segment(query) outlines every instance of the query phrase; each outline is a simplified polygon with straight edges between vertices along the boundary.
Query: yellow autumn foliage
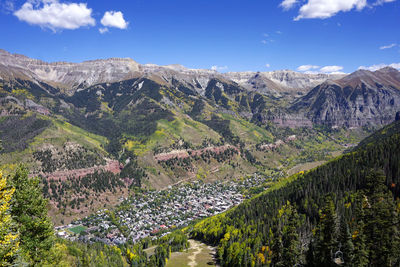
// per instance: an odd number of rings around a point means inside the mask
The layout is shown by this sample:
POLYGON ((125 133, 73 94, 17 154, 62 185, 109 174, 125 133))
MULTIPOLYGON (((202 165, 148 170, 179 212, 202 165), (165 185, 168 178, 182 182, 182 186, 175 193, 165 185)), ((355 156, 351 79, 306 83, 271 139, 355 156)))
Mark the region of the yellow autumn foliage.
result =
POLYGON ((7 188, 7 179, 0 170, 0 266, 9 265, 13 260, 19 247, 18 234, 13 232, 12 225, 12 219, 9 213, 10 206, 10 202, 15 190, 14 188, 7 188))

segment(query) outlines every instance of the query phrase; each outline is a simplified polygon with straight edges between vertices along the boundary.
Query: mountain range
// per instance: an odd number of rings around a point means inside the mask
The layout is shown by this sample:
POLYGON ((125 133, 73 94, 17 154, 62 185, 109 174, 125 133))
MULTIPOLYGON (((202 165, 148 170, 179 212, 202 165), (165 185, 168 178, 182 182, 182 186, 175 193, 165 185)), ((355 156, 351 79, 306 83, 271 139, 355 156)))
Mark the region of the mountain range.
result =
POLYGON ((45 194, 53 204, 52 216, 57 219, 86 215, 103 205, 106 197, 110 204, 117 202, 119 197, 127 194, 127 189, 134 187, 159 189, 196 178, 208 181, 238 178, 255 173, 278 175, 292 172, 311 162, 326 160, 355 144, 377 127, 393 121, 400 110, 400 72, 392 67, 375 71, 359 70, 351 74, 308 74, 291 71, 221 73, 211 70, 188 69, 180 65, 159 66, 152 64, 140 64, 129 58, 115 58, 74 63, 61 62, 49 63, 0 50, 0 139, 3 143, 0 159, 1 164, 24 162, 30 167, 31 175, 42 175, 45 194), (80 198, 83 186, 87 196, 96 194, 97 198, 80 198))
POLYGON ((140 64, 129 58, 113 58, 101 60, 94 60, 77 63, 60 62, 48 63, 40 60, 32 59, 22 55, 16 54, 11 54, 4 50, 0 50, 0 57, 1 75, 2 79, 13 78, 17 78, 34 80, 40 82, 45 82, 56 87, 65 88, 68 93, 72 94, 78 89, 101 83, 112 83, 139 77, 159 79, 169 83, 174 79, 191 86, 195 87, 199 87, 204 90, 210 80, 214 78, 233 81, 249 90, 252 90, 269 93, 290 92, 295 90, 299 90, 305 91, 321 83, 328 79, 335 79, 345 76, 340 74, 304 74, 291 71, 257 72, 242 72, 222 74, 214 70, 198 69, 189 69, 177 64, 173 65, 160 66, 153 64, 140 64))

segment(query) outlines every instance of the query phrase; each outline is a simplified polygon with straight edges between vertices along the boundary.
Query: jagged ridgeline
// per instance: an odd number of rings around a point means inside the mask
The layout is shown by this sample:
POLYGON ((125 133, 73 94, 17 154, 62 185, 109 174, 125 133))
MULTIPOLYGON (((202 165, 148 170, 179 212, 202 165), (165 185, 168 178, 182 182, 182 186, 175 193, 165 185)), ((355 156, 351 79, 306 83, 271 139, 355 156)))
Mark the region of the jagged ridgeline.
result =
POLYGON ((301 172, 278 182, 268 190, 223 214, 208 218, 196 224, 191 231, 191 236, 218 247, 218 256, 222 266, 294 266, 298 264, 310 266, 398 266, 400 257, 398 227, 399 229, 400 191, 400 121, 396 121, 370 136, 352 151, 306 173, 301 172))

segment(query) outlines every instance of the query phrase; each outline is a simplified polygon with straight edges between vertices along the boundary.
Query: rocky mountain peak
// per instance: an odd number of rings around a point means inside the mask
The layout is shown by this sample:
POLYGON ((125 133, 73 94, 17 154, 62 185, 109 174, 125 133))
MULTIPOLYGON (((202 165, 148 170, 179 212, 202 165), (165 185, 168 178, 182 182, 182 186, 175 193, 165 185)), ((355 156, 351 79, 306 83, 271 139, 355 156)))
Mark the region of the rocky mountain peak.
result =
POLYGON ((314 123, 335 126, 339 126, 358 127, 370 124, 377 125, 387 124, 395 118, 395 114, 399 111, 400 101, 400 72, 393 68, 389 68, 373 72, 368 70, 359 70, 341 79, 333 81, 327 81, 311 90, 307 95, 299 99, 291 106, 291 110, 298 113, 302 111, 305 112, 307 117, 311 119, 314 123))
POLYGON ((387 86, 395 87, 400 89, 400 72, 396 69, 389 67, 384 68, 373 72, 368 70, 362 69, 356 71, 337 81, 341 85, 344 87, 349 86, 353 88, 359 87, 360 88, 363 84, 368 87, 372 88, 376 86, 376 85, 387 86))

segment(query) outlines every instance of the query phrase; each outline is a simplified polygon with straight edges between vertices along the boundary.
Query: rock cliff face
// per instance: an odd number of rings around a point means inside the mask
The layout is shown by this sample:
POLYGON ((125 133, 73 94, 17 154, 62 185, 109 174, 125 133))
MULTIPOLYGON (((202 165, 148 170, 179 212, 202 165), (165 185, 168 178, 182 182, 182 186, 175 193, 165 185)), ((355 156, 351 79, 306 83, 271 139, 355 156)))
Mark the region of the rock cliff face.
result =
POLYGON ((294 96, 297 96, 305 94, 314 87, 328 80, 332 80, 339 79, 345 76, 341 74, 308 74, 296 72, 288 70, 279 70, 281 71, 263 72, 242 72, 230 73, 224 74, 228 77, 242 86, 250 90, 253 90, 265 94, 280 97, 284 94, 290 94, 294 96))
POLYGON ((370 124, 377 125, 384 125, 394 120, 396 112, 400 111, 400 72, 392 68, 386 68, 373 72, 365 70, 359 70, 339 80, 325 82, 311 90, 308 94, 295 102, 290 109, 291 113, 300 114, 305 114, 313 123, 329 125, 333 127, 337 126, 358 127, 370 124))
POLYGON ((60 62, 48 63, 40 60, 32 59, 22 55, 12 54, 0 49, 0 78, 20 78, 24 79, 28 78, 32 80, 46 82, 50 84, 68 89, 68 92, 74 91, 74 89, 87 87, 91 85, 106 82, 114 82, 127 79, 134 77, 139 70, 139 64, 133 60, 128 58, 114 58, 103 60, 86 61, 81 63, 74 63, 60 62))
POLYGON ((222 74, 212 70, 200 69, 190 69, 180 65, 172 65, 160 66, 153 64, 140 64, 129 58, 113 58, 101 60, 93 60, 80 63, 57 62, 49 63, 39 60, 16 54, 11 54, 4 50, 0 50, 0 79, 9 79, 16 78, 33 80, 39 82, 45 82, 57 87, 64 89, 68 94, 72 95, 76 90, 89 87, 96 84, 117 82, 129 79, 143 77, 155 80, 160 83, 164 83, 174 86, 177 81, 182 85, 195 90, 200 94, 204 94, 208 84, 213 79, 218 79, 227 83, 236 83, 251 91, 255 91, 267 95, 271 95, 276 97, 280 97, 285 94, 297 95, 306 93, 310 89, 328 79, 338 79, 344 75, 312 74, 307 74, 286 70, 270 72, 244 72, 228 73, 222 74))

